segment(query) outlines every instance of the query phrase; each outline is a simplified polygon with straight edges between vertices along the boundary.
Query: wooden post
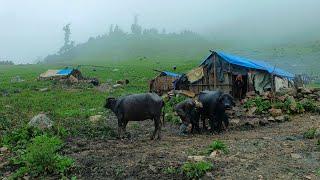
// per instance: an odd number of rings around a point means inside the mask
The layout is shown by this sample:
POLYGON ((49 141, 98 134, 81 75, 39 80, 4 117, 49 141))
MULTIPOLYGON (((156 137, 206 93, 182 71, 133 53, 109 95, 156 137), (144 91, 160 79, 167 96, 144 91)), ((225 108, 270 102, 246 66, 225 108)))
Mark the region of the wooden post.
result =
POLYGON ((216 89, 217 87, 217 81, 216 83, 217 79, 216 68, 216 55, 213 56, 214 66, 214 90, 218 90, 216 89))

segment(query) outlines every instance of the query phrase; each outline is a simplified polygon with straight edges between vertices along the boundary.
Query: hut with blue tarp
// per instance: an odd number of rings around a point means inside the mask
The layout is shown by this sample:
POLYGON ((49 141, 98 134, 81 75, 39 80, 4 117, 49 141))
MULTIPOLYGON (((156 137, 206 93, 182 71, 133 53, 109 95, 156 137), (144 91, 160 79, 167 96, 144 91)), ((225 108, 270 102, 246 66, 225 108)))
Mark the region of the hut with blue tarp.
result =
POLYGON ((181 75, 176 73, 167 71, 164 71, 154 70, 159 73, 155 78, 150 81, 149 86, 149 90, 150 92, 154 92, 161 95, 166 92, 170 91, 174 89, 174 83, 181 75))
POLYGON ((221 90, 234 96, 239 93, 241 98, 246 92, 253 91, 257 93, 262 93, 268 91, 278 91, 284 88, 289 88, 293 86, 293 80, 295 75, 286 71, 271 65, 263 61, 254 60, 233 55, 222 52, 211 51, 210 55, 202 61, 198 67, 181 76, 175 83, 176 90, 188 90, 197 94, 202 91, 207 90, 221 90), (243 85, 241 88, 237 87, 237 81, 241 81, 243 85))
POLYGON ((66 69, 49 70, 41 74, 40 73, 39 79, 44 80, 62 79, 74 78, 78 80, 82 79, 83 77, 81 73, 78 69, 68 68, 64 68, 66 69))

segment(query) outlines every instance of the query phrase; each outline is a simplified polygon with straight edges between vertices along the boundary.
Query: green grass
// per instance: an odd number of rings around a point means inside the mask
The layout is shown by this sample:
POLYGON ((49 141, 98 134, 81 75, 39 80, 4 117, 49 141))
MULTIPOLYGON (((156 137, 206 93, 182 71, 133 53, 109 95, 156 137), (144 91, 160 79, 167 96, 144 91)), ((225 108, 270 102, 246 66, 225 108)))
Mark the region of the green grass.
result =
POLYGON ((212 163, 201 161, 199 162, 188 162, 184 164, 181 168, 182 172, 190 179, 199 179, 207 172, 213 169, 213 167, 212 163))
POLYGON ((315 137, 316 129, 317 128, 312 128, 308 130, 303 134, 304 138, 311 139, 313 139, 315 137))
POLYGON ((227 145, 223 142, 219 140, 215 140, 206 148, 205 153, 207 155, 209 155, 214 151, 218 150, 223 152, 224 153, 228 153, 229 151, 227 145))

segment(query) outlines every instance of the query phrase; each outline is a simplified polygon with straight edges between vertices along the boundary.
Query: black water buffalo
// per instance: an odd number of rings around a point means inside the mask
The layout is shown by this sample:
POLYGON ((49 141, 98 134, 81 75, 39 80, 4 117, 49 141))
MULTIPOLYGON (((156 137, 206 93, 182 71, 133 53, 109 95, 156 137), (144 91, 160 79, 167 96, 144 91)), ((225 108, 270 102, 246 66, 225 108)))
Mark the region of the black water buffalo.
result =
POLYGON ((235 105, 232 95, 224 93, 220 91, 204 91, 199 94, 198 100, 202 103, 202 106, 204 106, 200 109, 200 113, 203 124, 203 128, 206 129, 206 127, 205 120, 208 119, 211 127, 211 131, 216 131, 221 132, 222 128, 222 122, 224 122, 225 126, 228 127, 229 123, 228 117, 225 112, 226 108, 227 109, 233 108, 231 107, 235 105))
POLYGON ((145 120, 150 119, 154 120, 155 129, 151 139, 154 139, 157 134, 157 139, 161 139, 161 122, 160 118, 162 109, 164 106, 164 101, 157 94, 151 93, 145 93, 143 94, 137 94, 125 96, 118 99, 114 98, 107 98, 106 101, 105 108, 110 109, 114 112, 117 117, 118 121, 118 129, 119 137, 122 138, 123 134, 126 130, 126 126, 129 121, 141 121, 145 120))
POLYGON ((191 132, 195 132, 194 131, 200 132, 199 123, 200 114, 199 114, 196 102, 193 100, 189 98, 185 100, 177 104, 174 108, 175 111, 181 119, 183 124, 182 123, 180 130, 182 134, 186 129, 187 127, 191 122, 192 126, 191 132))

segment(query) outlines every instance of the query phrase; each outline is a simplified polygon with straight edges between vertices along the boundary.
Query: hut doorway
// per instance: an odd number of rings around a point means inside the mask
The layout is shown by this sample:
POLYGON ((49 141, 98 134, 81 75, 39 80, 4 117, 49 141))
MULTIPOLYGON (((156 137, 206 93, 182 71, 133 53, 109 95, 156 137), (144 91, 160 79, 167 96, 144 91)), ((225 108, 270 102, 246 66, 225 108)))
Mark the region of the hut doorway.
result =
POLYGON ((241 100, 245 97, 248 87, 248 75, 232 75, 233 88, 232 93, 233 97, 236 99, 241 100))

